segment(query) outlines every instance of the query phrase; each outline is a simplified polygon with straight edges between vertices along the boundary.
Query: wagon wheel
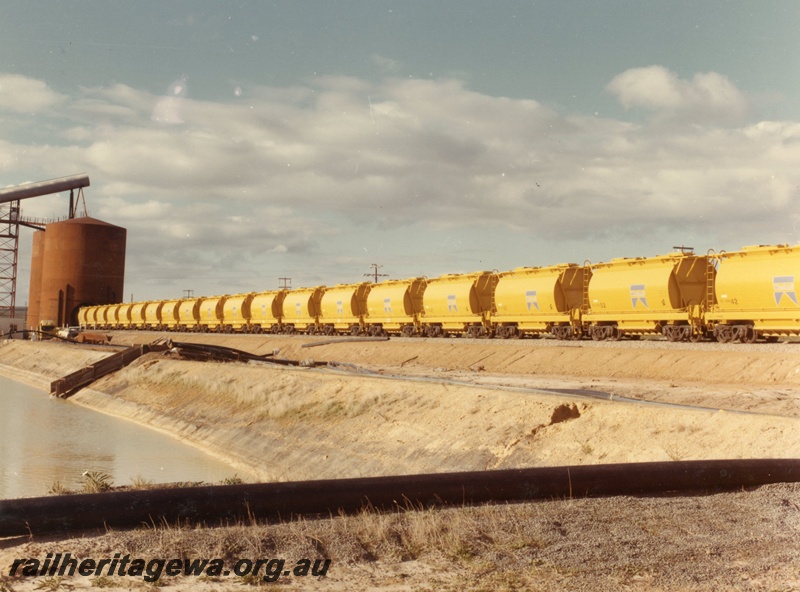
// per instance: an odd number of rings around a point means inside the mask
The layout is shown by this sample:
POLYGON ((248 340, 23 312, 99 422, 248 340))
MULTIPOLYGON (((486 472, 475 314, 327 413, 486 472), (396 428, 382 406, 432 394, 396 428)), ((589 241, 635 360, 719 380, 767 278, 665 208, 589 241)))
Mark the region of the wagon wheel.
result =
POLYGON ((756 342, 758 335, 757 331, 752 327, 747 326, 742 333, 744 333, 740 340, 744 343, 752 343, 756 342))

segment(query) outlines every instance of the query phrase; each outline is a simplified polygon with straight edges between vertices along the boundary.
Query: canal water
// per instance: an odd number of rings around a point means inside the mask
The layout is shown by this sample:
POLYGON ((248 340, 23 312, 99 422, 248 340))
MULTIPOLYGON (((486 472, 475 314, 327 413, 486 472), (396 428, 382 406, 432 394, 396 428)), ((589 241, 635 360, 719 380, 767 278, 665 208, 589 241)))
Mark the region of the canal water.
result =
POLYGON ((185 481, 201 481, 212 484, 234 475, 235 470, 214 458, 173 438, 129 421, 106 415, 63 400, 51 398, 47 393, 21 383, 0 376, 0 499, 46 495, 52 484, 59 482, 69 489, 78 490, 84 481, 83 472, 97 471, 110 475, 113 485, 130 485, 132 480, 140 478, 157 483, 185 481))

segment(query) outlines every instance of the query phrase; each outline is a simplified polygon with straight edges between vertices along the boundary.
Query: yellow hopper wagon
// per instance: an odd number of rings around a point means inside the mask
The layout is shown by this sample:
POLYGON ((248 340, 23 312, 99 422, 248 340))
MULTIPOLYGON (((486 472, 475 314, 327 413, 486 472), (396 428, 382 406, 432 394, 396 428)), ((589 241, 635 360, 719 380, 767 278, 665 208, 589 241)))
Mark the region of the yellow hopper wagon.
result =
POLYGON ((160 326, 161 311, 165 303, 164 301, 151 301, 145 309, 144 312, 144 329, 149 330, 158 330, 160 326))
POLYGON ((177 310, 178 320, 178 330, 191 332, 200 330, 200 307, 203 297, 182 300, 180 305, 177 310))
POLYGON ((95 329, 112 329, 112 310, 119 305, 100 305, 95 313, 95 329))
POLYGON ((490 272, 478 272, 467 274, 450 274, 428 280, 423 297, 424 315, 421 320, 424 334, 429 337, 447 336, 451 334, 463 334, 469 337, 483 337, 492 335, 491 317, 494 312, 494 289, 497 282, 497 274, 490 272))
POLYGON ((367 310, 367 300, 372 284, 368 282, 338 285, 326 289, 320 298, 320 306, 319 323, 321 332, 327 335, 347 333, 355 336, 366 332, 365 317, 367 310))
POLYGON ((283 301, 283 332, 288 333, 304 332, 310 334, 318 332, 319 325, 318 321, 320 313, 320 302, 326 288, 322 286, 310 288, 304 288, 288 291, 283 301))
POLYGON ((715 296, 715 302, 710 306, 705 318, 708 331, 720 342, 738 341, 752 343, 761 337, 773 342, 780 336, 800 335, 800 301, 796 285, 800 278, 800 246, 776 245, 745 247, 740 251, 715 254, 711 256, 717 265, 717 272, 713 282, 709 282, 709 289, 715 296))
POLYGON ((118 306, 115 313, 115 321, 114 328, 122 330, 129 329, 131 326, 131 315, 132 303, 125 303, 118 306))
POLYGON ((593 265, 593 272, 588 288, 588 310, 583 316, 585 329, 594 340, 618 339, 625 335, 636 337, 646 334, 664 334, 670 341, 699 340, 704 336, 702 312, 705 305, 708 258, 688 252, 678 252, 649 258, 623 258, 593 265))
POLYGON ((99 317, 104 307, 105 306, 99 305, 90 307, 87 316, 87 327, 91 329, 97 329, 100 325, 99 317))
POLYGON ((201 299, 199 310, 199 331, 204 332, 223 332, 223 316, 225 300, 229 297, 225 295, 223 296, 214 296, 201 299))
POLYGON ((250 304, 250 321, 251 331, 255 333, 270 332, 276 334, 281 332, 283 327, 282 319, 283 317, 283 303, 287 293, 286 289, 285 290, 269 291, 255 294, 250 304))
POLYGON ((251 308, 251 304, 256 294, 253 293, 231 295, 226 299, 223 306, 223 328, 224 332, 248 332, 250 328, 251 308))
POLYGON ((183 301, 179 299, 175 300, 168 300, 164 302, 159 316, 160 328, 162 330, 175 331, 180 331, 179 315, 179 311, 183 301))
POLYGON ((424 309, 423 296, 428 281, 423 276, 401 280, 391 280, 372 285, 367 298, 367 332, 372 335, 400 334, 406 336, 412 336, 420 333, 420 316, 424 309))
POLYGON ((132 329, 140 330, 145 328, 145 318, 146 310, 150 304, 150 302, 138 302, 132 304, 130 310, 130 323, 129 328, 132 329))
POLYGON ((84 330, 92 328, 93 318, 94 313, 97 308, 96 306, 91 306, 89 307, 80 307, 78 314, 78 323, 81 330, 84 330))
POLYGON ((502 338, 520 338, 527 335, 538 336, 544 334, 552 334, 560 339, 580 339, 583 335, 581 316, 584 290, 591 276, 591 268, 572 263, 545 267, 528 267, 518 268, 499 274, 494 298, 496 311, 492 316, 496 336, 502 338))

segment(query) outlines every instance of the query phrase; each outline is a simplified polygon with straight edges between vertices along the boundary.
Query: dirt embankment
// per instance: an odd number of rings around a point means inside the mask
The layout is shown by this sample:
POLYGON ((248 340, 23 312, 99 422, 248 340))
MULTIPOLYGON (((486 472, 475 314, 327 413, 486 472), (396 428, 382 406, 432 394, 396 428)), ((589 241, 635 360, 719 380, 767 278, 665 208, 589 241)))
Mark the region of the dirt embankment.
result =
MULTIPOLYGON (((344 372, 259 365, 202 363, 172 359, 161 354, 150 354, 122 371, 102 379, 72 398, 74 402, 162 429, 254 472, 263 480, 306 479, 556 465, 721 458, 800 457, 800 420, 795 418, 639 405, 586 399, 568 395, 496 390, 491 384, 471 386, 438 380, 410 381, 344 372)), ((0 362, 8 366, 65 371, 82 356, 93 360, 98 352, 74 352, 71 347, 53 343, 32 344, 12 343, 0 348, 0 362), (67 351, 63 364, 55 362, 67 351)), ((304 350, 284 339, 278 342, 268 340, 260 347, 279 348, 286 357, 308 357, 309 352, 341 358, 347 347, 358 347, 366 360, 424 354, 437 344, 423 344, 415 351, 402 344, 400 355, 383 343, 339 344, 304 350), (322 352, 326 347, 337 347, 339 352, 322 352)), ((437 360, 446 364, 448 344, 437 360)), ((513 348, 499 349, 514 357, 520 355, 513 348)), ((461 367, 470 362, 461 351, 461 367)), ((556 358, 568 354, 552 350, 556 358)), ((351 353, 348 361, 360 361, 351 353)))
MULTIPOLYGON (((279 349, 286 358, 312 357, 368 365, 375 372, 435 378, 430 383, 373 376, 253 365, 196 363, 152 354, 75 396, 73 401, 157 427, 255 470, 267 480, 545 465, 675 459, 800 456, 797 357, 788 352, 777 355, 694 356, 677 350, 576 347, 466 343, 366 343, 300 348, 305 339, 250 337, 224 338, 227 345, 261 353, 279 349), (772 413, 764 415, 622 403, 499 389, 497 385, 545 388, 588 388, 670 402, 772 413)), ((698 496, 556 500, 516 505, 349 517, 275 525, 207 529, 171 527, 58 540, 10 540, 0 543, 0 590, 106 587, 121 591, 142 585, 136 578, 12 578, 5 575, 14 559, 63 552, 102 559, 116 552, 149 559, 169 557, 332 557, 329 577, 304 584, 310 588, 340 592, 344 590, 596 590, 601 591, 800 590, 798 484, 779 484, 750 491, 698 496)), ((108 354, 56 344, 0 343, 0 373, 46 388, 48 382, 108 354)), ((177 577, 158 580, 162 589, 237 590, 246 581, 177 577)), ((217 340, 212 336, 180 336, 186 340, 217 340)), ((292 589, 304 583, 286 580, 292 589)))
POLYGON ((536 376, 562 376, 635 380, 652 380, 709 385, 800 387, 800 343, 760 344, 749 346, 632 341, 615 343, 575 342, 559 342, 551 340, 533 340, 515 341, 454 339, 394 340, 386 342, 347 340, 309 348, 307 344, 333 341, 322 338, 244 335, 162 334, 143 332, 116 332, 113 343, 148 343, 161 336, 170 337, 175 341, 218 344, 264 355, 279 349, 280 356, 295 359, 310 357, 322 361, 338 361, 377 366, 454 370, 478 370, 489 373, 536 376))

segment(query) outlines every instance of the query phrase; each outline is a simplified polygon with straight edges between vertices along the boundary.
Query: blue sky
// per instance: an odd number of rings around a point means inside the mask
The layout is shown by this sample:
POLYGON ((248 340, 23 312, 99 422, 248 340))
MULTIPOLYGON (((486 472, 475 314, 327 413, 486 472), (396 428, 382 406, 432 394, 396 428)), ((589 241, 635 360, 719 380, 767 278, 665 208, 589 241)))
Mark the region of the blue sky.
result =
MULTIPOLYGON (((280 277, 291 277, 294 286, 360 281, 374 262, 393 278, 657 254, 683 243, 702 251, 800 240, 800 5, 796 2, 454 2, 101 2, 6 1, 0 31, 0 187, 86 172, 93 183, 86 193, 89 214, 128 228, 127 299, 167 298, 191 289, 201 295, 276 288, 280 277)), ((67 211, 64 195, 25 201, 22 212, 29 216, 61 216, 67 211)), ((26 299, 30 235, 26 233, 20 259, 19 304, 26 299)))

